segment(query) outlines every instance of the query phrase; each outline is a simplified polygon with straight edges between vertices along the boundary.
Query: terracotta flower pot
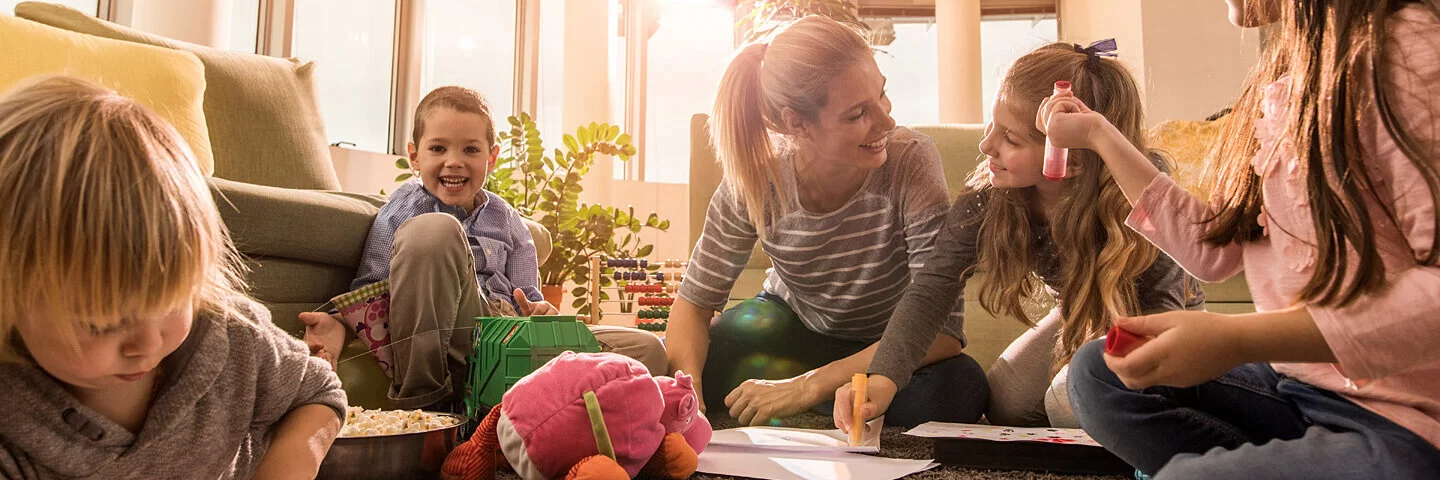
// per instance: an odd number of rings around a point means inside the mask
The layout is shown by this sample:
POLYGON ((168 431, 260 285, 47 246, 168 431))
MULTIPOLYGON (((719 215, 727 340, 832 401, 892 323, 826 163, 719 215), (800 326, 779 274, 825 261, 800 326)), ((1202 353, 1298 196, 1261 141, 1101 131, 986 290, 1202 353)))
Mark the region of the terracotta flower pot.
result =
POLYGON ((564 298, 564 285, 541 285, 541 292, 545 300, 552 305, 559 309, 563 307, 561 303, 564 298))

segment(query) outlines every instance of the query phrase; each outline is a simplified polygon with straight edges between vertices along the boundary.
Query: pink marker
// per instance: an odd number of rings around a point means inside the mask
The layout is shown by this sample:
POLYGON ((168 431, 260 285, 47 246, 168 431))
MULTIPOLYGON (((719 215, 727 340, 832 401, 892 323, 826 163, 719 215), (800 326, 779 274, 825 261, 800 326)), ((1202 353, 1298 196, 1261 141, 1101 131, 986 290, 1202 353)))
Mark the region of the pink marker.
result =
MULTIPOLYGON (((1057 182, 1063 179, 1066 173, 1068 158, 1068 149, 1053 146, 1047 136, 1046 142, 1044 163, 1042 173, 1046 179, 1053 182, 1057 182)), ((1071 92, 1071 82, 1062 80, 1056 82, 1054 86, 1054 95, 1058 95, 1071 92)))

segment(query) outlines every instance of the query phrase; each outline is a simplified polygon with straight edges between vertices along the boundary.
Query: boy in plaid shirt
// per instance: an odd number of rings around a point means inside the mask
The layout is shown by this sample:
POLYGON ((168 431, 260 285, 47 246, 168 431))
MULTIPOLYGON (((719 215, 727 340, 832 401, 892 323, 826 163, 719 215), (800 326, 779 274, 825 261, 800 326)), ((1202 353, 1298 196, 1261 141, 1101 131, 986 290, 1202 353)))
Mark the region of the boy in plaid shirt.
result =
MULTIPOLYGON (((350 287, 357 289, 388 278, 390 290, 389 331, 393 378, 388 395, 396 407, 407 409, 458 405, 463 398, 468 356, 473 347, 474 317, 551 315, 559 313, 540 293, 536 247, 519 214, 499 196, 482 188, 487 175, 493 170, 499 151, 487 101, 474 90, 453 86, 434 89, 419 104, 408 154, 417 177, 396 190, 377 216, 368 237, 357 276, 350 287)), ((604 350, 637 358, 659 376, 666 373, 665 354, 657 336, 637 329, 595 325, 591 329, 604 350)), ((334 316, 321 313, 300 314, 311 349, 334 363, 349 330, 334 316)))

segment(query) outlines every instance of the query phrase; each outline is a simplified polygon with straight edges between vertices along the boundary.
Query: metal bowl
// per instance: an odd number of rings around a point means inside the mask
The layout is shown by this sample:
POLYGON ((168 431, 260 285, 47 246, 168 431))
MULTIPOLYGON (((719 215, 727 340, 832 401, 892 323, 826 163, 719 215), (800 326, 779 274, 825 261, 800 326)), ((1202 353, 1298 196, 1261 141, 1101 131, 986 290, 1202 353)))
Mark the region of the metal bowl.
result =
POLYGON ((390 479, 435 478, 449 452, 456 446, 458 432, 465 423, 465 417, 456 414, 440 412, 426 412, 451 418, 457 421, 456 425, 415 433, 336 438, 319 469, 318 479, 390 479))

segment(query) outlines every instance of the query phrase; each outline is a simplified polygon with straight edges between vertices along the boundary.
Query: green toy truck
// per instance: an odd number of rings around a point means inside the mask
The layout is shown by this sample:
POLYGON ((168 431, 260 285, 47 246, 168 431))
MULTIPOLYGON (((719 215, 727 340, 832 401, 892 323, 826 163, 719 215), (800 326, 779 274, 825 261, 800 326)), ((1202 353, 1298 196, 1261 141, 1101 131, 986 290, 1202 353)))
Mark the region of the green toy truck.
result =
POLYGON ((478 419, 500 402, 504 393, 521 379, 565 351, 596 353, 601 351, 600 345, 589 329, 574 316, 533 316, 529 317, 480 317, 475 320, 480 324, 475 330, 474 347, 469 359, 470 377, 467 382, 466 413, 471 419, 478 419))

